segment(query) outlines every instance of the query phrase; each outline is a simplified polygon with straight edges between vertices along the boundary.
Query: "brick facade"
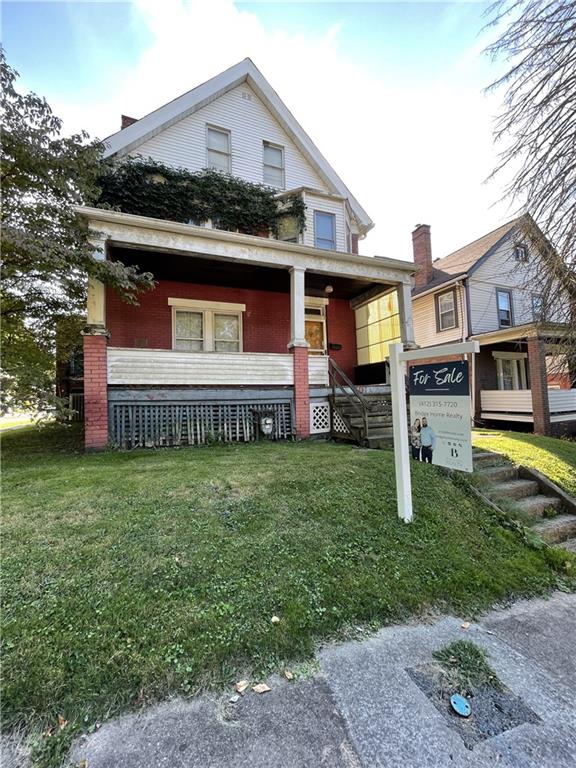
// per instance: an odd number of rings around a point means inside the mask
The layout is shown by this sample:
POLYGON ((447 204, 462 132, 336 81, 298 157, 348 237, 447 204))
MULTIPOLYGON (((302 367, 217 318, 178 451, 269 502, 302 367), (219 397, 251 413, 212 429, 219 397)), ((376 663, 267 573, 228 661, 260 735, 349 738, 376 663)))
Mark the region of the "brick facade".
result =
POLYGON ((305 347, 295 347, 291 349, 293 355, 294 373, 295 428, 297 438, 304 439, 310 436, 310 409, 309 386, 308 359, 308 349, 305 347))
POLYGON ((90 450, 100 450, 106 447, 108 440, 107 370, 107 339, 105 335, 85 335, 83 343, 84 353, 84 397, 85 419, 85 449, 90 450))
POLYGON ((532 395, 532 402, 534 425, 534 433, 539 434, 551 434, 551 427, 548 394, 547 372, 546 368, 545 345, 543 340, 536 338, 529 338, 527 342, 529 375, 532 395))
MULTIPOLYGON (((290 339, 290 295, 286 293, 223 287, 173 281, 160 281, 155 289, 140 295, 139 306, 127 305, 114 292, 107 291, 106 310, 107 327, 110 333, 110 347, 139 347, 155 349, 172 349, 172 314, 167 298, 181 298, 246 304, 246 310, 243 314, 243 352, 285 353, 290 339)), ((327 341, 343 346, 340 350, 329 350, 330 354, 349 376, 353 378, 356 355, 355 315, 346 299, 330 299, 327 312, 327 341)))

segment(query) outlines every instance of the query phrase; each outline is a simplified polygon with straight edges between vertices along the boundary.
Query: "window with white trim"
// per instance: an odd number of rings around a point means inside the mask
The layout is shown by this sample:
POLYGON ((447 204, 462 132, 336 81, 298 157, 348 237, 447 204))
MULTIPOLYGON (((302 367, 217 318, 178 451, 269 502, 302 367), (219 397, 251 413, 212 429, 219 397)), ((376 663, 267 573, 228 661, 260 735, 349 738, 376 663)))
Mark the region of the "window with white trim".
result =
POLYGON ((514 256, 516 260, 524 262, 528 260, 528 250, 525 244, 516 244, 514 247, 514 256))
POLYGON ((512 297, 510 291, 497 289, 497 304, 499 327, 511 327, 513 323, 512 320, 512 297))
POLYGON ((227 172, 231 171, 230 131, 212 126, 206 126, 207 165, 208 168, 227 172))
POLYGON ((443 331, 457 327, 456 294, 455 290, 452 289, 436 296, 437 324, 437 331, 443 331))
POLYGON ((543 321, 543 297, 538 294, 532 294, 532 305, 533 319, 536 321, 543 321))
POLYGON ((263 145, 263 180, 264 184, 278 188, 284 189, 285 185, 284 178, 284 147, 272 144, 264 140, 263 145))
POLYGON ((336 250, 335 229, 335 214, 318 211, 314 211, 314 219, 315 247, 328 250, 336 250))
POLYGON ((498 390, 514 390, 527 389, 526 362, 527 353, 499 352, 492 352, 493 356, 496 362, 498 390))
POLYGON ((245 305, 233 304, 222 302, 205 302, 193 300, 169 299, 169 303, 172 307, 173 349, 183 351, 194 352, 198 351, 232 353, 242 351, 242 314, 245 309, 245 305))

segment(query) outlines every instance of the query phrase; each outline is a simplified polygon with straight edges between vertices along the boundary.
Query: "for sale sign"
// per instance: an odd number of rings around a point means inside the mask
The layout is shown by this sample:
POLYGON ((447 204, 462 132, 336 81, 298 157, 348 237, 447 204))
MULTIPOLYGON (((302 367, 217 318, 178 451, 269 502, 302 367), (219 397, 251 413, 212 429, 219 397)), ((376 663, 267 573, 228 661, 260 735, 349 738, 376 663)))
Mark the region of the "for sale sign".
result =
POLYGON ((472 473, 471 419, 468 363, 461 361, 419 365, 415 363, 409 369, 410 415, 410 450, 413 459, 472 473))

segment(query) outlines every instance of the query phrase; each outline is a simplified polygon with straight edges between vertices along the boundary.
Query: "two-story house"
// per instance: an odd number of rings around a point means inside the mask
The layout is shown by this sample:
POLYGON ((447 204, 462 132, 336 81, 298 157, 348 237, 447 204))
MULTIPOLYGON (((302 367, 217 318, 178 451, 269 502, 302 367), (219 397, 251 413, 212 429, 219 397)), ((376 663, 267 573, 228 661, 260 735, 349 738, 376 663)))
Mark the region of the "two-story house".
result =
POLYGON ((107 139, 106 157, 119 163, 130 157, 149 158, 170 167, 195 172, 208 168, 277 190, 279 205, 287 193, 300 195, 305 205, 305 226, 301 232, 285 228, 278 237, 253 235, 216 228, 211 221, 186 223, 104 208, 80 206, 77 213, 88 223, 96 259, 116 259, 152 272, 157 282, 154 290, 142 293, 137 307, 121 301, 116 294, 94 279, 89 282, 87 327, 84 337, 84 386, 86 447, 96 449, 111 443, 119 446, 194 444, 212 439, 251 440, 263 432, 277 438, 329 432, 336 420, 344 432, 347 427, 330 406, 328 397, 337 379, 345 397, 350 396, 359 364, 369 359, 359 350, 367 304, 376 297, 393 293, 397 296, 399 333, 406 343, 413 343, 410 292, 414 265, 403 261, 358 255, 358 242, 374 223, 250 59, 245 60, 140 119, 122 118, 122 129, 107 139))
POLYGON ((412 292, 415 338, 418 346, 426 347, 473 339, 480 343, 480 353, 472 357, 474 413, 477 423, 512 427, 520 422, 532 426, 535 432, 547 434, 576 429, 576 392, 573 371, 571 376, 562 354, 562 341, 568 321, 568 302, 549 308, 542 294, 541 275, 541 258, 523 237, 522 219, 515 219, 445 257, 433 260, 429 225, 418 225, 412 233, 414 261, 419 267, 412 292))

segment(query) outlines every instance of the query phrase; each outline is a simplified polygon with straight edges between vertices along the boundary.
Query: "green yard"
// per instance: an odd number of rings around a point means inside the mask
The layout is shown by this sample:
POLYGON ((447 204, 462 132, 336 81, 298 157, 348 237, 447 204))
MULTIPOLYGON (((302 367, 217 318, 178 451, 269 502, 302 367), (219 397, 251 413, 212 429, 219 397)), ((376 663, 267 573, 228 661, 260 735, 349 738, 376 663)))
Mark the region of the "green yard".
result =
MULTIPOLYGON (((506 528, 467 489, 466 481, 421 463, 413 466, 415 521, 410 527, 397 520, 392 453, 324 443, 274 444, 82 454, 77 432, 53 428, 12 432, 4 436, 3 505, 3 726, 20 722, 37 729, 57 726, 58 714, 69 720, 65 735, 123 709, 174 693, 191 694, 206 686, 228 683, 241 674, 257 676, 290 660, 310 658, 319 639, 346 635, 435 610, 456 612, 467 617, 501 599, 544 592, 559 584, 572 585, 570 555, 545 548, 529 548, 518 531, 506 528)), ((44 761, 54 760, 58 735, 44 739, 44 761)))
POLYGON ((570 494, 576 496, 576 441, 565 439, 558 439, 526 433, 478 429, 473 432, 473 442, 476 447, 501 453, 510 459, 513 463, 530 467, 537 470, 546 475, 554 482, 570 494))

